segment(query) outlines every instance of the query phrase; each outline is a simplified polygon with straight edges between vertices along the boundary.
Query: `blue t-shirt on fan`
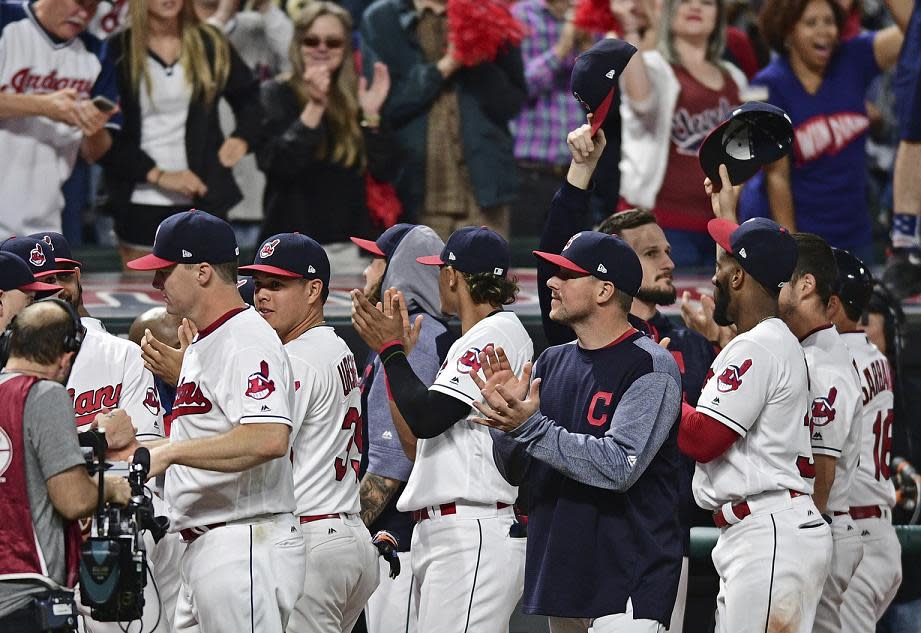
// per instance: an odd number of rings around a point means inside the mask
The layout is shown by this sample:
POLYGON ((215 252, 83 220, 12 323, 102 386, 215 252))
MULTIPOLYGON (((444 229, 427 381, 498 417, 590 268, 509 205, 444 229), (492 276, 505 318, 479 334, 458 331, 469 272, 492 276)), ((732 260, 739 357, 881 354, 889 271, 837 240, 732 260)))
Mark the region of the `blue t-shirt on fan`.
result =
MULTIPOLYGON (((785 110, 791 117, 795 133, 790 180, 794 204, 797 230, 818 234, 835 247, 850 248, 864 246, 872 242, 872 228, 867 200, 866 144, 869 122, 865 106, 865 94, 870 83, 880 72, 873 53, 874 33, 866 33, 840 45, 831 58, 823 81, 815 95, 809 94, 799 81, 785 57, 777 57, 753 79, 752 84, 767 87, 767 101, 785 110)), ((745 186, 740 203, 740 220, 756 217, 771 217, 763 176, 760 172, 745 186)))

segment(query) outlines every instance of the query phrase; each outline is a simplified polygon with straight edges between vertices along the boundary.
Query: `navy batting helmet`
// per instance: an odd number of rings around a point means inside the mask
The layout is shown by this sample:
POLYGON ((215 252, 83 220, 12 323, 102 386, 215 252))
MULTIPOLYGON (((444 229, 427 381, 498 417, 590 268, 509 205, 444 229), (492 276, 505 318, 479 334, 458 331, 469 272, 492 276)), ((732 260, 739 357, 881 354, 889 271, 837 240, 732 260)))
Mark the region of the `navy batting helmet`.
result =
POLYGON ((867 308, 874 288, 874 280, 867 266, 858 258, 846 250, 836 248, 832 248, 838 268, 838 277, 834 292, 845 306, 849 315, 856 320, 867 308))

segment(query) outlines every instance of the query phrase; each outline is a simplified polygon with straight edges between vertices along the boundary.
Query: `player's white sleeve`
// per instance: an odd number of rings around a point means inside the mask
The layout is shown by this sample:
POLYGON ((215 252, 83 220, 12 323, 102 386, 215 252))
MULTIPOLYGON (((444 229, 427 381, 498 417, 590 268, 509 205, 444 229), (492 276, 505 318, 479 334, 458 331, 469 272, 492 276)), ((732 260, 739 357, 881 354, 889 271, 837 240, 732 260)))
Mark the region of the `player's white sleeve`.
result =
POLYGON ((746 338, 738 338, 729 343, 711 365, 711 375, 706 383, 698 400, 696 410, 719 421, 744 437, 758 418, 768 400, 768 395, 779 376, 777 358, 761 345, 746 338))
POLYGON ((276 348, 267 346, 263 348, 249 348, 238 351, 227 370, 229 377, 222 383, 233 392, 227 394, 228 414, 231 420, 239 419, 240 423, 281 423, 292 426, 291 398, 293 387, 290 363, 286 354, 280 346, 276 348))
POLYGON ((123 378, 121 396, 118 404, 130 417, 137 431, 137 435, 140 440, 164 436, 163 417, 163 411, 154 382, 153 374, 145 368, 138 347, 137 354, 127 354, 123 378))
POLYGON ((823 368, 824 371, 810 372, 811 384, 810 394, 812 398, 809 407, 809 420, 813 453, 836 458, 840 457, 845 447, 852 424, 858 393, 854 391, 851 383, 843 379, 839 372, 823 368))
POLYGON ((438 373, 434 382, 429 389, 451 396, 471 406, 473 402, 482 400, 480 390, 469 375, 480 371, 479 354, 489 346, 506 348, 511 363, 515 363, 514 355, 515 351, 508 348, 507 339, 497 328, 485 327, 477 333, 470 332, 463 339, 463 345, 454 345, 447 356, 444 367, 438 373))
POLYGON ((292 420, 296 429, 306 420, 308 412, 330 392, 330 373, 323 374, 315 367, 293 354, 289 353, 292 369, 294 396, 293 401, 292 420))

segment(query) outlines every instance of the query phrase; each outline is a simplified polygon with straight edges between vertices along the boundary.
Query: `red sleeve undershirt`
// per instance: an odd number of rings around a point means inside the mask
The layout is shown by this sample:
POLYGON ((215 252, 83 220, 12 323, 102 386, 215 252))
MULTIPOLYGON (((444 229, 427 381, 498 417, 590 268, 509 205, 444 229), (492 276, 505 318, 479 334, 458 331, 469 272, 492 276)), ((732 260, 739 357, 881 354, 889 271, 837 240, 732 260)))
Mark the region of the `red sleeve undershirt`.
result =
POLYGON ((719 421, 703 413, 699 412, 686 402, 682 404, 682 414, 679 428, 678 445, 681 452, 698 462, 703 463, 709 462, 725 453, 738 438, 742 437, 738 433, 719 421))

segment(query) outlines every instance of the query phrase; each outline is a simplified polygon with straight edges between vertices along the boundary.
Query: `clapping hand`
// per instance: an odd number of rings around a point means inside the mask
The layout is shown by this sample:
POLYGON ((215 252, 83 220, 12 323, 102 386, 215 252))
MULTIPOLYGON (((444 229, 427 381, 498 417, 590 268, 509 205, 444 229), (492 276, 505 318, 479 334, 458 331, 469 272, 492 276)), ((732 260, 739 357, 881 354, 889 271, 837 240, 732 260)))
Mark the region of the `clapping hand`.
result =
POLYGON ((352 323, 359 335, 372 350, 377 351, 385 344, 398 340, 403 344, 404 352, 408 355, 418 339, 422 324, 423 316, 419 315, 411 323, 403 294, 395 288, 388 288, 384 293, 381 301, 375 306, 370 303, 362 291, 352 290, 352 323))
POLYGON ((187 318, 183 318, 178 330, 179 348, 174 348, 158 340, 147 328, 141 340, 142 359, 146 368, 172 386, 177 386, 183 357, 185 352, 197 334, 197 328, 194 323, 187 318))
POLYGON ((682 318, 686 326, 702 335, 709 341, 723 347, 736 335, 735 326, 719 326, 713 318, 715 306, 712 296, 701 294, 699 305, 695 308, 692 304, 689 291, 685 291, 682 295, 681 308, 682 318))
POLYGON ((469 374, 481 391, 485 404, 474 401, 473 405, 485 418, 473 418, 474 422, 506 432, 516 429, 538 410, 540 405, 539 395, 540 377, 532 381, 532 362, 525 363, 520 379, 515 375, 503 349, 489 347, 479 354, 479 361, 483 378, 476 371, 469 374))
POLYGON ((365 117, 373 118, 379 116, 380 110, 388 95, 391 86, 388 67, 384 64, 380 62, 375 62, 373 68, 373 77, 371 85, 369 86, 366 78, 362 76, 359 81, 359 88, 358 99, 361 110, 365 117))

